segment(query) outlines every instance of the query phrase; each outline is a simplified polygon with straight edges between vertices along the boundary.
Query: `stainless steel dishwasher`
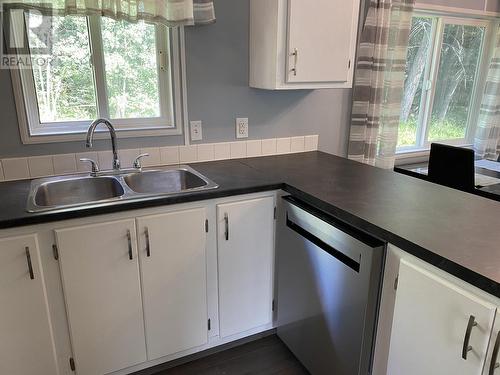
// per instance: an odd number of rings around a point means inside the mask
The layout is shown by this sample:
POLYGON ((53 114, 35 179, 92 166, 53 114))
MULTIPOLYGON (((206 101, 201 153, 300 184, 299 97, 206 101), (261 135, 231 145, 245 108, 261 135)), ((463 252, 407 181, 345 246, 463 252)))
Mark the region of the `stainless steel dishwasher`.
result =
POLYGON ((385 247, 383 242, 336 220, 316 209, 288 195, 283 200, 278 219, 277 246, 277 307, 278 335, 312 375, 344 375, 369 374, 371 369, 374 338, 385 247))

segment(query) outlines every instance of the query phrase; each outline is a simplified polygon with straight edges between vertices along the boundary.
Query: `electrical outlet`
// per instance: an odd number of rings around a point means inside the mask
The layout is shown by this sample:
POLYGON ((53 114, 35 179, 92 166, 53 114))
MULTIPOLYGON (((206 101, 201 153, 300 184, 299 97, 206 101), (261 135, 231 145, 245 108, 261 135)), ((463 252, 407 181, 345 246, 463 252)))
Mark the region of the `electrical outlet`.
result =
POLYGON ((248 138, 248 118, 236 118, 236 138, 248 138))
POLYGON ((190 132, 191 140, 194 141, 198 141, 202 140, 202 121, 190 121, 190 132))

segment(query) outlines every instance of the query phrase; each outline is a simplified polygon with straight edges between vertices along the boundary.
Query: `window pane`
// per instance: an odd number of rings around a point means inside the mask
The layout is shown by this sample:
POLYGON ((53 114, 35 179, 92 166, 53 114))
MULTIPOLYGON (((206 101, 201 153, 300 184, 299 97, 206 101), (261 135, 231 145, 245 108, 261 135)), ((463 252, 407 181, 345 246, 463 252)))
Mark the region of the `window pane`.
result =
POLYGON ((160 113, 157 62, 156 55, 155 30, 154 26, 143 22, 131 23, 104 18, 101 22, 104 54, 105 58, 105 70, 110 114, 111 118, 136 118, 159 117, 160 113))
POLYGON ((484 27, 462 25, 446 24, 444 30, 435 94, 428 137, 428 141, 442 140, 463 139, 466 135, 467 126, 476 75, 479 65, 484 31, 484 27))
POLYGON ((423 87, 426 65, 428 61, 431 50, 432 19, 423 17, 414 17, 412 20, 405 72, 405 84, 401 112, 398 140, 398 147, 405 146, 413 146, 417 144, 417 132, 423 92, 423 87))
MULTIPOLYGON (((97 109, 93 76, 90 60, 90 50, 86 17, 77 17, 67 16, 65 17, 52 17, 52 22, 54 33, 51 58, 47 59, 48 63, 44 64, 34 64, 33 73, 41 123, 93 119, 97 117, 97 109)), ((30 48, 36 47, 40 41, 30 32, 28 38, 30 48)), ((36 23, 39 16, 30 13, 28 17, 30 22, 36 23)))

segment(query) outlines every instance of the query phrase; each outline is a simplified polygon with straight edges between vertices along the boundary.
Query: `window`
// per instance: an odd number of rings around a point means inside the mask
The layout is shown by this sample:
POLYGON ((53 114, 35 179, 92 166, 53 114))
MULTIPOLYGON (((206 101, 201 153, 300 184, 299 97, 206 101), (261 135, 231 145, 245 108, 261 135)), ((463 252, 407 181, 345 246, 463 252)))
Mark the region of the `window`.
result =
POLYGON ((404 92, 401 108, 398 142, 398 152, 430 149, 430 143, 437 141, 452 144, 463 145, 471 143, 476 122, 481 71, 484 63, 483 55, 487 45, 489 25, 488 21, 423 15, 416 15, 412 20, 406 64, 404 92))
POLYGON ((31 31, 30 24, 39 24, 42 16, 30 12, 16 11, 17 15, 12 16, 13 27, 26 42, 26 47, 17 53, 29 51, 32 61, 31 68, 18 69, 12 74, 17 74, 18 80, 13 79, 14 89, 22 93, 15 98, 22 98, 26 124, 22 124, 21 134, 25 143, 81 139, 81 133, 85 132, 91 121, 99 117, 110 118, 118 131, 128 131, 124 135, 139 136, 150 135, 181 134, 181 127, 175 125, 181 110, 179 47, 179 31, 142 22, 130 23, 97 16, 50 16, 53 39, 50 55, 41 57, 34 52, 40 42, 39 37, 31 31))

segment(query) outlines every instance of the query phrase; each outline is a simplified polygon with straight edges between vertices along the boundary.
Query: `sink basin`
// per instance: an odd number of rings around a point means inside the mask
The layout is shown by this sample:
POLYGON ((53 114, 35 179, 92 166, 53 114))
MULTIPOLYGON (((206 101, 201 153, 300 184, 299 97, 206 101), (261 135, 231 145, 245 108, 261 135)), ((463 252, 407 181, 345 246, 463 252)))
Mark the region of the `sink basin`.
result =
POLYGON ((105 171, 100 175, 96 176, 86 175, 58 176, 32 180, 27 205, 27 212, 57 211, 79 206, 104 206, 128 200, 147 200, 153 197, 179 194, 184 192, 199 191, 217 188, 218 185, 188 166, 178 166, 158 169, 141 171, 133 169, 114 171, 105 171))
POLYGON ((80 177, 82 178, 58 179, 40 184, 34 191, 33 203, 39 207, 50 207, 59 206, 78 205, 91 202, 106 200, 119 197, 124 194, 124 189, 118 180, 113 177, 80 177))
POLYGON ((138 173, 134 173, 124 176, 124 180, 128 187, 136 193, 145 194, 164 194, 175 193, 202 188, 208 185, 210 183, 201 177, 201 176, 186 169, 177 168, 179 169, 163 170, 157 170, 145 171, 138 173))

